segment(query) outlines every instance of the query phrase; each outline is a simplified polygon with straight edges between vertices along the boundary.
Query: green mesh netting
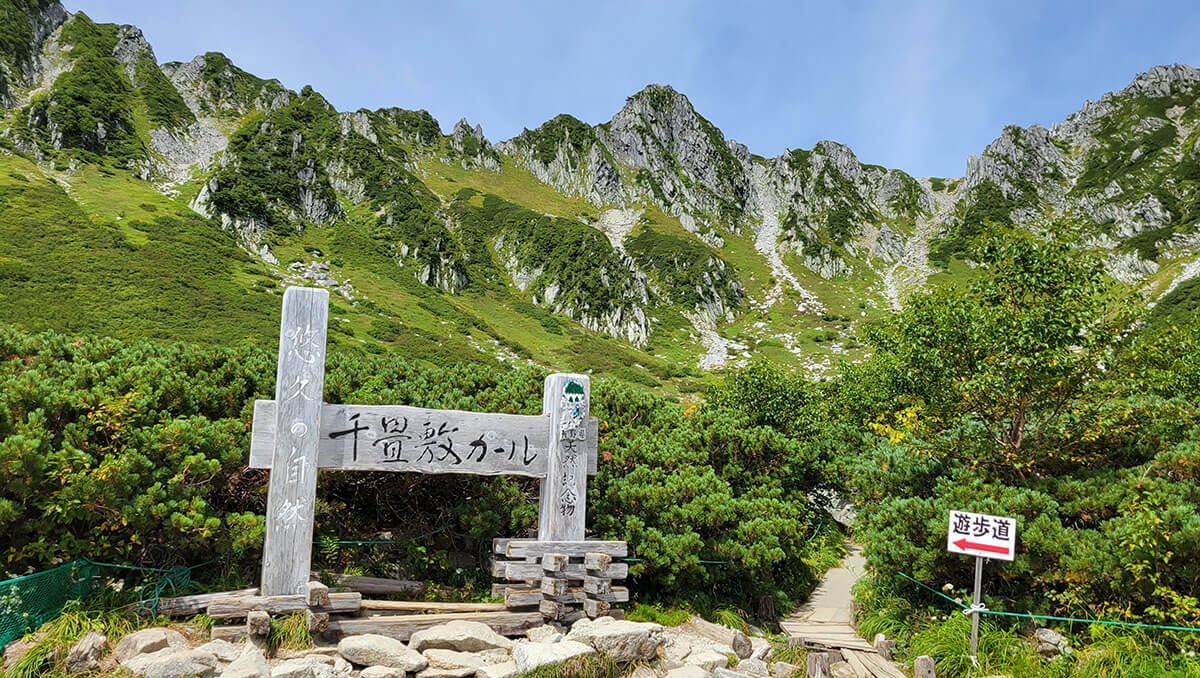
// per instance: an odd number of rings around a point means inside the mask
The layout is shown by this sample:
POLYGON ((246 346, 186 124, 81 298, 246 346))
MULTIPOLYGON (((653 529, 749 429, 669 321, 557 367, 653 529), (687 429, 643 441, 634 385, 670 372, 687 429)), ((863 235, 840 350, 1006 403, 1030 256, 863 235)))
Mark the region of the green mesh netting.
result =
POLYGON ((91 561, 80 560, 38 573, 0 582, 0 648, 57 616, 68 600, 82 598, 90 593, 99 569, 91 561))

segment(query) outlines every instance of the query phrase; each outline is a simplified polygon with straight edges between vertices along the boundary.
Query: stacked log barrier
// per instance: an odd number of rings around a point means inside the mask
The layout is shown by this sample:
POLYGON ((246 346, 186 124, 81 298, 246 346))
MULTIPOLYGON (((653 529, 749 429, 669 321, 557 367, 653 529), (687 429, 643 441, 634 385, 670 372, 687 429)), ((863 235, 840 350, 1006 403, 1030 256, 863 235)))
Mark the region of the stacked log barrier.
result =
POLYGON ((628 588, 613 585, 614 580, 624 580, 628 574, 628 565, 612 561, 628 554, 627 542, 621 541, 552 541, 496 539, 494 545, 493 577, 509 581, 493 585, 493 594, 504 599, 506 608, 515 611, 539 611, 545 619, 567 624, 584 617, 593 618, 601 616, 623 617, 623 611, 612 606, 629 600, 628 588))

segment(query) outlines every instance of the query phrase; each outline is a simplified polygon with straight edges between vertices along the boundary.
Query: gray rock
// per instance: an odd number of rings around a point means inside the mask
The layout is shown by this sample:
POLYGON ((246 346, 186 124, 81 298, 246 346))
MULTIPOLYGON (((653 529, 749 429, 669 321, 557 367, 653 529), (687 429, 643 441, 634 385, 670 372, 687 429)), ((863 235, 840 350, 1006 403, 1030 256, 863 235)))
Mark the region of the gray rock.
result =
POLYGON ((660 673, 651 667, 644 664, 639 664, 632 671, 627 678, 659 678, 660 673))
POLYGON ((428 649, 446 649, 464 652, 474 652, 492 649, 510 649, 514 646, 511 640, 500 635, 484 623, 472 621, 453 621, 451 622, 413 633, 409 641, 409 647, 418 652, 422 652, 428 649))
POLYGON ((478 654, 467 652, 461 652, 436 648, 427 650, 422 653, 428 661, 428 669, 458 669, 469 668, 473 670, 482 666, 486 663, 484 657, 478 654))
POLYGON ((477 669, 469 667, 461 667, 457 668, 428 668, 416 674, 417 678, 466 678, 476 675, 477 669))
POLYGON ((114 648, 111 656, 114 661, 122 664, 129 659, 137 655, 156 652, 165 648, 180 649, 188 648, 189 644, 184 636, 178 632, 170 629, 156 627, 136 631, 121 638, 114 648))
POLYGON ((335 678, 331 660, 328 664, 319 657, 303 657, 286 660, 274 667, 271 671, 271 678, 335 678))
POLYGON ((90 631, 72 645, 65 661, 67 674, 94 670, 99 668, 99 660, 103 653, 107 642, 107 637, 96 631, 90 631))
POLYGON ((769 676, 769 671, 767 663, 759 659, 751 658, 740 660, 735 668, 739 672, 752 676, 765 677, 769 676))
POLYGON ((713 671, 714 678, 750 678, 749 674, 741 673, 743 672, 722 668, 718 668, 713 671))
POLYGON ((239 656, 222 671, 221 678, 271 678, 271 669, 262 651, 253 645, 248 644, 243 647, 239 656))
POLYGON ((524 673, 535 669, 541 666, 559 664, 573 658, 595 654, 596 650, 590 646, 576 641, 564 640, 557 643, 550 644, 544 643, 518 642, 513 649, 513 657, 519 672, 524 673))
POLYGON ((1066 641, 1064 636, 1057 632, 1047 628, 1039 628, 1035 630, 1034 635, 1039 641, 1053 645, 1057 647, 1063 645, 1066 641))
POLYGON ((400 641, 389 637, 373 634, 344 637, 338 644, 338 652, 347 660, 359 666, 383 666, 415 672, 423 670, 427 665, 427 660, 418 652, 408 647, 400 641))
POLYGON ((189 676, 197 676, 207 678, 217 673, 218 662, 212 655, 191 650, 178 650, 167 647, 154 652, 134 655, 121 664, 131 672, 144 678, 183 678, 189 676))
POLYGON ((526 636, 531 642, 548 643, 558 642, 563 639, 564 635, 554 627, 547 625, 532 628, 526 631, 526 636))
POLYGON ((710 672, 718 668, 727 668, 729 661, 728 656, 733 653, 722 653, 709 648, 704 648, 689 654, 684 661, 688 664, 698 666, 710 672))
POLYGON ((222 639, 217 639, 196 647, 196 651, 211 654, 217 659, 222 662, 232 662, 239 658, 243 651, 243 647, 222 639))
POLYGON ((1057 646, 1051 643, 1043 642, 1039 642, 1036 648, 1036 652, 1041 656, 1047 659, 1052 659, 1060 655, 1059 650, 1057 646))
POLYGON ((574 624, 565 638, 589 645, 598 651, 608 655, 618 662, 629 662, 639 659, 656 658, 658 649, 663 644, 662 627, 657 624, 618 620, 608 617, 600 617, 595 619, 581 619, 574 624))
POLYGON ((764 660, 771 651, 772 647, 769 641, 764 638, 755 636, 749 638, 752 650, 749 658, 764 660))
POLYGON ((776 662, 771 667, 771 672, 772 678, 789 678, 800 671, 801 671, 801 668, 786 662, 776 662))
POLYGON ((363 669, 360 673, 360 678, 406 678, 407 674, 403 669, 381 666, 372 666, 363 669))
POLYGON ((671 670, 666 673, 664 678, 712 678, 712 673, 698 666, 692 665, 686 665, 671 670))
POLYGON ((335 674, 340 675, 348 675, 353 672, 353 668, 352 664, 340 656, 336 656, 334 659, 333 669, 335 674))
POLYGON ((520 673, 515 662, 510 660, 505 662, 496 664, 486 665, 479 668, 476 673, 476 678, 514 678, 520 673))

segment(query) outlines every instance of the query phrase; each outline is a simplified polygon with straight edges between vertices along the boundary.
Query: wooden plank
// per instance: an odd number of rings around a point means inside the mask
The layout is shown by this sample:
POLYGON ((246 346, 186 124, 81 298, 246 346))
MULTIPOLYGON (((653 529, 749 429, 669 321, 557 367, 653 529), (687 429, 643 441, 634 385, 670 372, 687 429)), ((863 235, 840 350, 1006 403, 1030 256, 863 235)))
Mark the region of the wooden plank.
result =
POLYGON ((310 609, 305 611, 308 631, 312 634, 320 634, 327 630, 328 625, 330 618, 329 613, 323 612, 317 612, 310 609))
POLYGON ((541 580, 540 590, 542 594, 553 597, 561 596, 567 593, 569 580, 547 577, 541 580))
POLYGON ((588 422, 590 395, 590 379, 585 375, 555 373, 547 376, 544 383, 543 413, 550 415, 550 438, 547 456, 547 466, 540 490, 538 540, 543 541, 583 541, 585 531, 587 464, 587 450, 590 443, 588 422))
MULTIPOLYGON (((544 574, 541 563, 531 563, 504 561, 497 561, 493 567, 493 577, 512 580, 539 579, 544 574)), ((564 578, 582 580, 590 575, 582 563, 571 563, 555 575, 564 578)), ((613 579, 625 579, 628 575, 628 564, 621 563, 611 565, 607 576, 613 579)))
POLYGON ((873 671, 875 675, 881 678, 907 678, 904 673, 893 664, 877 654, 867 653, 859 653, 859 657, 867 667, 873 671))
POLYGON ((251 636, 265 636, 269 634, 270 626, 270 615, 266 612, 262 610, 254 610, 247 613, 246 617, 245 632, 251 636))
POLYGON ((731 648, 740 659, 749 658, 753 649, 748 637, 741 631, 707 621, 698 616, 693 616, 683 627, 694 632, 699 635, 718 642, 731 648))
POLYGON ((591 552, 585 555, 584 562, 586 569, 594 573, 599 576, 605 575, 612 563, 612 556, 604 553, 591 552))
POLYGON ((247 625, 230 625, 212 626, 210 630, 210 640, 223 640, 231 642, 238 643, 247 638, 248 634, 247 625))
MULTIPOLYGON (((563 594, 551 597, 551 599, 561 602, 581 604, 584 600, 591 599, 612 603, 617 602, 629 602, 629 590, 624 587, 614 587, 609 593, 601 594, 588 594, 580 588, 570 588, 563 594)), ((535 607, 547 596, 539 589, 510 589, 505 595, 505 607, 512 608, 535 607)))
POLYGON ((275 441, 268 492, 261 592, 265 596, 305 594, 310 570, 317 469, 317 452, 323 391, 329 291, 323 289, 291 287, 284 292, 276 383, 275 441))
POLYGON ((589 553, 602 553, 615 557, 624 557, 628 555, 628 546, 626 541, 577 541, 573 542, 551 541, 542 541, 523 539, 496 539, 493 544, 495 553, 513 558, 539 557, 547 553, 561 553, 574 557, 582 557, 589 553))
MULTIPOLYGON (((310 609, 306 595, 264 597, 260 596, 248 596, 217 601, 210 604, 206 612, 208 616, 218 619, 245 617, 249 611, 262 610, 270 614, 279 614, 310 609)), ((330 605, 311 608, 313 612, 352 613, 359 610, 361 602, 361 593, 329 593, 330 605)))
POLYGON ((852 650, 844 650, 842 654, 844 659, 858 678, 874 678, 873 672, 869 670, 855 654, 852 650))
POLYGON ((490 613, 459 613, 423 615, 384 616, 365 619, 353 619, 330 621, 327 634, 335 639, 350 635, 358 635, 372 633, 386 636, 407 642, 413 632, 457 620, 478 621, 488 625, 499 634, 509 636, 521 635, 525 630, 543 625, 542 615, 538 612, 492 612, 490 613))
MULTIPOLYGON (((382 405, 326 404, 321 407, 317 467, 325 469, 395 471, 426 473, 461 473, 483 475, 506 474, 545 477, 550 426, 549 414, 523 415, 471 412, 382 405), (432 455, 428 454, 426 443, 431 442, 432 455)), ((275 438, 275 400, 256 400, 254 404, 249 468, 270 468, 275 438)), ((589 475, 595 475, 597 468, 598 419, 591 417, 588 421, 586 455, 589 475)))
POLYGON ((370 610, 405 612, 497 612, 506 610, 505 603, 462 603, 440 602, 363 600, 359 609, 370 610))
POLYGON ((238 598, 250 595, 258 595, 259 588, 250 588, 236 591, 218 592, 160 599, 158 606, 158 613, 167 616, 175 617, 192 616, 205 610, 212 602, 230 598, 238 598))
POLYGON ((364 594, 405 594, 420 595, 425 592, 426 586, 425 582, 336 574, 326 576, 337 587, 343 587, 364 594))

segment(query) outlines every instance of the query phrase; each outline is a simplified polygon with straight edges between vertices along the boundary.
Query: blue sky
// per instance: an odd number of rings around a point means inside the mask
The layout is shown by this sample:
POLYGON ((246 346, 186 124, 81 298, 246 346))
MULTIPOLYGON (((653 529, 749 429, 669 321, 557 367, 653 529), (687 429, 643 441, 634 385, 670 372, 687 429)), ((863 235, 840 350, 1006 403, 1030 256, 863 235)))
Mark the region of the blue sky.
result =
POLYGON ((828 138, 849 145, 862 161, 898 168, 920 176, 961 176, 969 154, 978 154, 1008 124, 1048 126, 1156 64, 1179 62, 1200 67, 1200 2, 990 2, 922 0, 907 3, 878 0, 804 2, 704 1, 462 1, 347 0, 337 3, 296 0, 66 0, 69 11, 85 11, 95 21, 135 24, 145 32, 160 61, 187 60, 206 51, 222 51, 242 68, 297 89, 309 83, 341 110, 394 106, 431 111, 447 132, 461 116, 481 125, 492 141, 507 139, 564 111, 592 124, 608 121, 630 95, 651 83, 668 84, 687 95, 701 114, 755 153, 769 157, 828 138))

